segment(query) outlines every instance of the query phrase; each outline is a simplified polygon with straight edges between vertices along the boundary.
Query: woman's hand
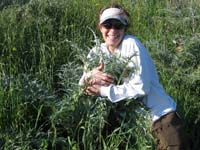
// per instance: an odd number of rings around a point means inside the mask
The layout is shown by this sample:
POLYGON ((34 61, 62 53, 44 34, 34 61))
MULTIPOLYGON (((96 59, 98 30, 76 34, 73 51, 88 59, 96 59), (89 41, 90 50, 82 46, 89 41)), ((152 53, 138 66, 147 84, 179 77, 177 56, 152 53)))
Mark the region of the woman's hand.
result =
POLYGON ((114 82, 114 76, 110 74, 102 72, 103 68, 104 68, 104 64, 102 63, 100 63, 98 67, 94 68, 90 73, 90 79, 88 83, 89 85, 93 85, 95 84, 103 86, 108 86, 114 82))
POLYGON ((102 72, 103 70, 104 65, 102 62, 98 67, 94 68, 90 73, 91 74, 89 79, 88 84, 85 90, 86 95, 93 95, 91 96, 98 95, 96 96, 100 95, 100 90, 101 86, 108 86, 114 82, 114 76, 110 74, 102 72))
POLYGON ((93 95, 99 96, 100 94, 100 90, 101 86, 99 85, 90 85, 92 86, 88 86, 85 91, 85 94, 88 95, 95 96, 93 95))

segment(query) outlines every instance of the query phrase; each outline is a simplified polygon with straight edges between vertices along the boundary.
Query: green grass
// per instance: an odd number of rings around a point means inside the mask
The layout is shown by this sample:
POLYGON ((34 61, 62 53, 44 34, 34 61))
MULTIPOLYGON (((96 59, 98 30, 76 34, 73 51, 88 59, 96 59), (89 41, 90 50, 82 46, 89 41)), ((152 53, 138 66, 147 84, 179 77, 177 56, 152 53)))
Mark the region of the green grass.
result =
MULTIPOLYGON (((155 145, 152 137, 150 133, 150 126, 148 121, 148 112, 140 109, 140 113, 136 112, 138 103, 127 101, 117 104, 113 104, 102 98, 84 96, 78 85, 78 81, 82 73, 85 57, 90 49, 94 44, 94 32, 100 39, 100 34, 96 27, 97 13, 101 7, 108 3, 106 0, 100 2, 96 0, 85 0, 81 1, 67 0, 12 0, 0 2, 0 114, 0 149, 27 149, 71 149, 103 149, 107 150, 114 149, 153 150, 155 145), (111 123, 116 121, 116 125, 111 123)), ((184 119, 184 124, 189 135, 191 145, 194 150, 198 149, 200 145, 199 141, 200 111, 199 97, 200 69, 199 55, 200 41, 200 5, 198 0, 194 0, 170 1, 166 0, 160 1, 152 0, 148 1, 144 0, 127 1, 117 0, 127 8, 131 15, 130 21, 131 25, 127 32, 138 37, 148 49, 156 65, 159 75, 160 81, 170 96, 174 98, 178 105, 178 111, 184 119)))

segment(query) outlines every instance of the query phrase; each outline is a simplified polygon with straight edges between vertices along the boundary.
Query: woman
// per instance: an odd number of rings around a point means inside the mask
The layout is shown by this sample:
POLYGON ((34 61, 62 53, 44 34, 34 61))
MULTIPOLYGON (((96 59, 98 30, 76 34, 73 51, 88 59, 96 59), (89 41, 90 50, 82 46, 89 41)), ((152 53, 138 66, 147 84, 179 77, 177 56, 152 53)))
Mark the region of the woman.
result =
POLYGON ((135 37, 131 35, 126 35, 125 32, 129 24, 129 15, 120 5, 113 4, 101 10, 99 16, 99 23, 98 25, 102 35, 104 41, 105 42, 101 44, 99 49, 93 48, 89 54, 88 53, 88 58, 92 60, 94 56, 99 54, 98 51, 99 51, 108 58, 115 56, 122 60, 129 60, 126 64, 130 70, 131 67, 133 71, 125 72, 122 77, 123 77, 122 81, 118 84, 114 83, 115 75, 104 72, 105 65, 104 61, 98 66, 89 72, 85 72, 80 80, 80 85, 85 85, 86 87, 85 93, 88 95, 96 95, 108 98, 113 103, 121 101, 120 100, 141 98, 142 103, 150 110, 150 115, 152 126, 152 131, 153 135, 157 138, 157 149, 178 150, 182 149, 187 150, 186 146, 185 136, 182 127, 181 119, 179 117, 176 112, 176 103, 172 98, 168 96, 159 82, 155 66, 151 58, 146 49, 139 40, 135 37))

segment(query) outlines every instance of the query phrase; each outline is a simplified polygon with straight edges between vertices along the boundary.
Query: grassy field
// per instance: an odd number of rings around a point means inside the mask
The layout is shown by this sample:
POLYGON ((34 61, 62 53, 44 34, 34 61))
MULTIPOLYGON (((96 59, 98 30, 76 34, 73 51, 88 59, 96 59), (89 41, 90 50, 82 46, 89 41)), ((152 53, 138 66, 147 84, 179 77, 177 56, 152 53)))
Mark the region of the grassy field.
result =
MULTIPOLYGON (((127 101, 116 104, 112 104, 103 98, 95 97, 89 97, 84 95, 78 85, 79 79, 82 73, 86 55, 91 47, 95 44, 95 34, 100 41, 100 32, 96 29, 97 17, 97 13, 99 9, 111 1, 103 0, 101 1, 93 0, 3 0, 0 3, 0 37, 0 149, 4 150, 31 150, 36 149, 45 150, 49 149, 68 150, 77 150, 81 149, 90 150, 98 149, 109 150, 121 149, 134 150, 153 150, 155 147, 155 143, 150 133, 150 128, 148 120, 148 111, 139 108, 137 101, 127 101)), ((164 0, 160 1, 152 0, 115 0, 126 8, 131 15, 130 21, 131 25, 127 32, 136 36, 142 41, 149 51, 156 65, 160 80, 166 90, 174 99, 177 103, 177 108, 184 121, 191 145, 192 150, 197 150, 200 146, 200 55, 199 51, 200 47, 200 5, 199 0, 164 0)))

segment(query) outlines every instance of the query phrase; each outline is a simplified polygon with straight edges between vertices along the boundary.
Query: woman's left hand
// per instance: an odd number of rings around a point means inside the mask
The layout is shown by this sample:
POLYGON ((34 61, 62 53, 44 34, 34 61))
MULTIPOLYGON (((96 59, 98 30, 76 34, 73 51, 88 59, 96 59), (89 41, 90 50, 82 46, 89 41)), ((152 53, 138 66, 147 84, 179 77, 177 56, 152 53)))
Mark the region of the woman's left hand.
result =
POLYGON ((95 94, 96 96, 100 95, 100 90, 101 86, 96 84, 95 84, 88 86, 85 91, 85 94, 88 95, 94 96, 95 94))

